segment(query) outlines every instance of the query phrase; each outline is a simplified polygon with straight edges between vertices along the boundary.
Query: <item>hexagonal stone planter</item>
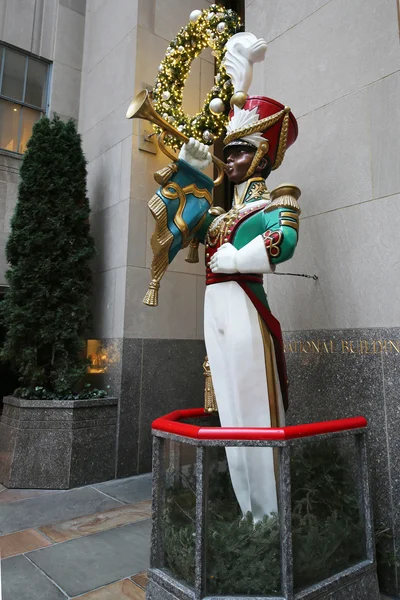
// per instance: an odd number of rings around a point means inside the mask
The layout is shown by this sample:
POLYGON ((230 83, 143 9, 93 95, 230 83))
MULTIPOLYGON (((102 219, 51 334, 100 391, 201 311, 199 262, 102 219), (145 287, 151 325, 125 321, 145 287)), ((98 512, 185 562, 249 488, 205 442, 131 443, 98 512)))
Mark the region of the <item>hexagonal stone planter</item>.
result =
POLYGON ((174 412, 153 422, 153 521, 151 561, 146 599, 151 600, 244 600, 250 596, 259 600, 379 600, 375 558, 366 448, 367 422, 363 417, 277 429, 257 428, 225 428, 207 426, 209 418, 201 408, 174 412), (225 452, 226 446, 244 446, 269 447, 273 449, 278 483, 278 513, 272 513, 255 526, 250 516, 244 517, 240 514, 230 481, 225 452))
POLYGON ((117 411, 119 401, 115 398, 105 398, 61 401, 53 400, 28 400, 12 397, 4 397, 3 413, 0 419, 0 482, 10 488, 66 489, 104 481, 115 478, 117 411))

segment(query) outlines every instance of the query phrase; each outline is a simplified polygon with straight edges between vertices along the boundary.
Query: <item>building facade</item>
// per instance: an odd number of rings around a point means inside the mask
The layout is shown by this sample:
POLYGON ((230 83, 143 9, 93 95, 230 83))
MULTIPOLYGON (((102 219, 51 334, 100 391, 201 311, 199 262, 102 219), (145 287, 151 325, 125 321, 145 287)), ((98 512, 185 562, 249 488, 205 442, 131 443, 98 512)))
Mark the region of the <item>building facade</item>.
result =
MULTIPOLYGON (((235 6, 244 12, 246 29, 269 42, 266 62, 255 65, 252 93, 268 95, 291 107, 299 123, 299 139, 287 154, 282 167, 267 180, 270 188, 289 180, 302 189, 300 240, 294 259, 279 271, 318 276, 317 280, 295 276, 267 275, 266 284, 272 310, 281 322, 285 337, 291 397, 290 422, 322 420, 363 414, 369 419, 371 465, 377 526, 393 533, 385 548, 392 556, 400 554, 400 469, 398 385, 400 378, 400 337, 399 318, 400 268, 398 259, 400 172, 399 162, 400 86, 399 9, 397 0, 280 0, 248 0, 235 6)), ((88 164, 88 191, 92 208, 92 229, 98 250, 94 265, 94 326, 88 352, 94 358, 91 378, 95 385, 109 385, 119 399, 118 447, 115 474, 119 478, 151 469, 150 423, 154 417, 180 407, 202 404, 204 350, 202 312, 204 289, 204 264, 190 265, 179 255, 163 279, 158 308, 148 308, 141 303, 150 279, 152 219, 146 205, 156 188, 152 173, 167 162, 147 139, 145 123, 126 120, 125 113, 133 96, 144 87, 151 87, 169 42, 188 21, 190 12, 210 5, 206 0, 86 0, 44 0, 1 0, 0 5, 0 41, 3 54, 1 76, 14 92, 0 88, 0 283, 5 286, 5 245, 17 196, 18 170, 30 124, 43 112, 77 120, 88 164), (18 85, 7 80, 6 60, 19 66, 18 85), (8 116, 19 115, 18 127, 8 116)), ((184 99, 185 112, 196 113, 213 83, 214 63, 209 50, 193 63, 184 99)), ((397 568, 388 564, 385 574, 386 588, 400 595, 397 568)))

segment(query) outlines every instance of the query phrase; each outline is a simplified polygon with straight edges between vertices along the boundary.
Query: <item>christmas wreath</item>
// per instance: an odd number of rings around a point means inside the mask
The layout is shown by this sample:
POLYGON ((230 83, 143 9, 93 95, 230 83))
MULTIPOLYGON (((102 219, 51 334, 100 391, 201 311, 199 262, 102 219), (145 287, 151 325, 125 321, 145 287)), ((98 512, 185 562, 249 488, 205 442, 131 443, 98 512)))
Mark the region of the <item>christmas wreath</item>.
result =
MULTIPOLYGON (((193 137, 204 143, 211 145, 217 137, 221 136, 227 123, 230 106, 230 100, 233 93, 233 86, 223 65, 223 60, 225 52, 225 45, 229 38, 237 32, 240 27, 240 19, 234 11, 213 3, 209 9, 195 10, 190 14, 190 21, 188 25, 180 30, 175 39, 171 41, 167 49, 166 54, 158 69, 158 76, 155 82, 153 93, 153 99, 155 108, 158 113, 180 131, 189 137, 193 137), (189 116, 184 113, 182 106, 183 91, 193 61, 207 47, 212 48, 212 53, 216 60, 216 69, 215 84, 207 95, 202 110, 194 116, 189 116)), ((180 148, 181 142, 171 137, 167 141, 173 148, 180 148)))

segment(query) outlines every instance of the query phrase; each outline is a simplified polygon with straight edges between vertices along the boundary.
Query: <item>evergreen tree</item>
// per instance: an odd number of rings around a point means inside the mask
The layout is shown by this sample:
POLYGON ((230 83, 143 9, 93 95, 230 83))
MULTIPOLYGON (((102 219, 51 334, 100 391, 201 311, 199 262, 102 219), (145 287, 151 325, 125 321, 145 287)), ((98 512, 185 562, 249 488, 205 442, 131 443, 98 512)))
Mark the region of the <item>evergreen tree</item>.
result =
POLYGON ((10 286, 2 306, 2 318, 6 328, 6 339, 1 358, 9 361, 19 374, 21 384, 31 392, 38 386, 60 395, 70 392, 85 373, 86 365, 84 350, 86 331, 90 325, 91 277, 89 262, 94 254, 94 241, 90 234, 89 216, 90 210, 86 192, 86 164, 81 145, 81 140, 73 121, 65 123, 55 116, 51 121, 44 116, 35 126, 21 165, 18 200, 11 223, 11 232, 6 248, 6 254, 9 266, 6 276, 10 286))

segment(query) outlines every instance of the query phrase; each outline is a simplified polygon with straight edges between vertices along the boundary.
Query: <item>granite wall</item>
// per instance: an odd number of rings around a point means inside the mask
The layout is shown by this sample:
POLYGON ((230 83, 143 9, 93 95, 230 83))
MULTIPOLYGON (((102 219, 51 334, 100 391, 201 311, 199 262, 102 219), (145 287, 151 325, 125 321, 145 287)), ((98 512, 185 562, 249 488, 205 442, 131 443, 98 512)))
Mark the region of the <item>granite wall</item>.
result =
MULTIPOLYGON (((176 259, 162 281, 158 308, 150 308, 141 303, 151 279, 150 270, 152 255, 150 239, 155 224, 146 205, 158 187, 153 178, 153 173, 168 163, 168 159, 156 149, 155 144, 143 144, 144 122, 124 118, 133 96, 145 87, 151 87, 169 42, 188 21, 191 10, 209 6, 207 0, 172 0, 167 3, 162 0, 118 0, 118 11, 113 3, 88 0, 86 19, 79 126, 88 163, 88 189, 92 211, 91 223, 97 249, 97 256, 94 262, 94 326, 91 337, 101 341, 110 361, 106 373, 89 375, 95 385, 110 385, 110 392, 119 397, 117 478, 151 470, 150 424, 155 417, 179 407, 201 405, 203 400, 204 380, 202 366, 204 359, 203 324, 204 266, 185 263, 183 255, 176 259)), ((213 84, 214 60, 210 51, 205 51, 193 64, 185 89, 183 104, 186 112, 193 115, 200 109, 207 92, 213 84)))
MULTIPOLYGON (((400 379, 400 328, 376 328, 370 329, 318 330, 285 333, 284 337, 289 383, 290 405, 288 416, 288 424, 295 424, 364 415, 369 421, 369 450, 371 483, 374 500, 374 509, 377 531, 386 530, 393 538, 388 537, 379 547, 391 555, 400 555, 400 509, 398 500, 400 496, 400 450, 398 434, 400 422, 398 383, 400 379)), ((392 593, 396 593, 398 573, 394 567, 381 566, 381 580, 385 588, 392 593)))

